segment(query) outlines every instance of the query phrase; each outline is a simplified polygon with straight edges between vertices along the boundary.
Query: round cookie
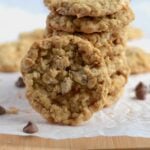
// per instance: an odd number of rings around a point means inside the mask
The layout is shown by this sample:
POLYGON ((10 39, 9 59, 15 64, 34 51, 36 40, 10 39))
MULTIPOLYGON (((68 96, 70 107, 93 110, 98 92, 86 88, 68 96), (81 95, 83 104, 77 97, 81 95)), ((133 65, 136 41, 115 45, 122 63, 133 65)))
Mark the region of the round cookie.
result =
POLYGON ((44 0, 45 5, 51 10, 61 15, 77 16, 78 18, 88 16, 95 17, 99 17, 109 15, 114 13, 120 10, 124 7, 127 7, 128 3, 129 5, 129 0, 44 0))
POLYGON ((104 31, 111 32, 115 32, 118 30, 120 30, 126 26, 134 19, 134 15, 132 11, 129 7, 125 8, 124 8, 118 12, 112 15, 110 15, 103 17, 93 18, 91 17, 77 18, 73 16, 63 16, 56 14, 50 14, 47 19, 47 30, 51 30, 53 29, 59 31, 63 31, 71 33, 77 32, 88 33, 86 34, 101 32, 106 32, 104 31))
POLYGON ((125 61, 120 57, 107 57, 104 59, 102 52, 98 49, 94 47, 91 43, 78 37, 74 36, 69 36, 54 36, 39 42, 34 43, 28 53, 25 57, 22 62, 22 71, 24 79, 27 89, 27 96, 31 105, 49 121, 53 123, 63 124, 70 125, 76 125, 81 123, 90 119, 94 112, 99 110, 109 103, 108 100, 115 101, 122 90, 126 82, 128 75, 127 69, 125 69, 125 61), (116 93, 110 93, 114 91, 112 84, 116 84, 113 86, 120 88, 114 92, 116 93), (120 79, 121 83, 116 81, 120 79))

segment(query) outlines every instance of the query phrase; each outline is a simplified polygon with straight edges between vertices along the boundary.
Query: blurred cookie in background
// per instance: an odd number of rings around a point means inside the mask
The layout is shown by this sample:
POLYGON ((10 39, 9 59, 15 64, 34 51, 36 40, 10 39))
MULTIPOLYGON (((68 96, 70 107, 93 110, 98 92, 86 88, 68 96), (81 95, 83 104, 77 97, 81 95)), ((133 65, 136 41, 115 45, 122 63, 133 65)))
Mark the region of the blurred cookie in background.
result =
POLYGON ((144 35, 143 31, 139 28, 133 26, 129 26, 127 30, 128 41, 129 40, 133 40, 142 38, 144 35))
POLYGON ((20 34, 18 40, 13 42, 1 44, 0 47, 0 71, 3 72, 16 72, 20 70, 20 64, 21 60, 27 52, 34 41, 41 40, 44 35, 44 31, 42 29, 38 29, 32 32, 24 33, 22 33, 20 34))
POLYGON ((131 74, 138 74, 143 73, 150 72, 150 53, 147 53, 143 50, 137 47, 128 47, 126 51, 127 60, 130 70, 131 74))

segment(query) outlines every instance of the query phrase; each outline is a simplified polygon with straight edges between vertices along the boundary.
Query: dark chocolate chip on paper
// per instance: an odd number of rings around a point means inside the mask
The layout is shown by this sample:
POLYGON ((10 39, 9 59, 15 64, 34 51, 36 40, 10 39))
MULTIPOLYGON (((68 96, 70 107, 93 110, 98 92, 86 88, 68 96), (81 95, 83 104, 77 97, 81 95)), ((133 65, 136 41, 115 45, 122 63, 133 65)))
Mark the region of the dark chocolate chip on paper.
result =
POLYGON ((0 106, 0 115, 2 115, 6 114, 6 109, 4 107, 0 106))
POLYGON ((144 84, 145 83, 140 82, 136 87, 135 90, 135 94, 137 99, 140 100, 145 100, 147 95, 147 91, 148 93, 147 88, 144 84))
POLYGON ((20 88, 24 88, 25 86, 25 84, 22 77, 19 77, 15 84, 16 86, 16 87, 20 88))
POLYGON ((23 128, 23 132, 25 133, 32 134, 38 132, 39 129, 38 128, 36 124, 30 121, 29 121, 27 125, 23 128))

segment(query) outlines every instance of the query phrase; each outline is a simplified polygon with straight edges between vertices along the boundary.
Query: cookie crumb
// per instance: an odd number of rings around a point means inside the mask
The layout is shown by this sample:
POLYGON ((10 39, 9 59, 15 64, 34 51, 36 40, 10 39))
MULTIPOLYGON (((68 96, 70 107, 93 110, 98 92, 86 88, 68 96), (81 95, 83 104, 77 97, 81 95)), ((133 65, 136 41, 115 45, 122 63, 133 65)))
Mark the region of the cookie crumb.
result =
POLYGON ((144 83, 141 82, 136 86, 135 90, 135 94, 137 99, 140 100, 145 100, 146 98, 147 92, 147 88, 144 84, 144 83))
POLYGON ((22 77, 19 77, 15 84, 16 86, 16 87, 20 88, 24 88, 25 86, 25 84, 22 77))
POLYGON ((0 115, 2 115, 6 114, 6 109, 4 107, 0 106, 0 115))
POLYGON ((30 121, 29 121, 27 125, 23 128, 23 132, 25 133, 32 134, 38 132, 39 129, 38 128, 36 124, 30 121))
POLYGON ((9 114, 18 114, 19 110, 19 109, 15 107, 11 107, 6 111, 8 115, 9 114))

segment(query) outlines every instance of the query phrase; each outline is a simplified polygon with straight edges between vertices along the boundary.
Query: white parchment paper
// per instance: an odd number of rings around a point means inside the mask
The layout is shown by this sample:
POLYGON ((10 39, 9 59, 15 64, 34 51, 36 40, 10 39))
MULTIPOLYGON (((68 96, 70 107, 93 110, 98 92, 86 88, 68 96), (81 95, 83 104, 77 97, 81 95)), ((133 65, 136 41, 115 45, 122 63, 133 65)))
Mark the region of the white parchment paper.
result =
MULTIPOLYGON (((14 115, 7 114, 3 116, 0 116, 0 134, 28 135, 22 132, 23 127, 27 124, 28 121, 33 121, 37 124, 39 128, 39 132, 33 135, 40 137, 56 139, 76 138, 83 137, 91 137, 104 135, 105 136, 115 136, 122 135, 133 136, 146 137, 150 137, 150 93, 145 101, 139 101, 134 98, 134 89, 137 84, 142 80, 146 85, 150 87, 150 74, 144 74, 135 76, 131 76, 127 85, 125 89, 125 92, 118 102, 111 107, 103 110, 95 114, 91 120, 80 126, 73 127, 54 125, 49 124, 37 113, 29 106, 28 102, 25 97, 25 93, 24 89, 19 89, 15 87, 15 82, 20 75, 19 73, 15 74, 4 74, 0 73, 0 105, 4 106, 5 108, 9 109, 9 107, 15 107, 19 109, 19 113, 14 115)), ((146 40, 137 41, 133 43, 130 43, 130 45, 134 45, 143 46, 150 49, 149 45, 150 41, 149 39, 144 39, 146 40)))

